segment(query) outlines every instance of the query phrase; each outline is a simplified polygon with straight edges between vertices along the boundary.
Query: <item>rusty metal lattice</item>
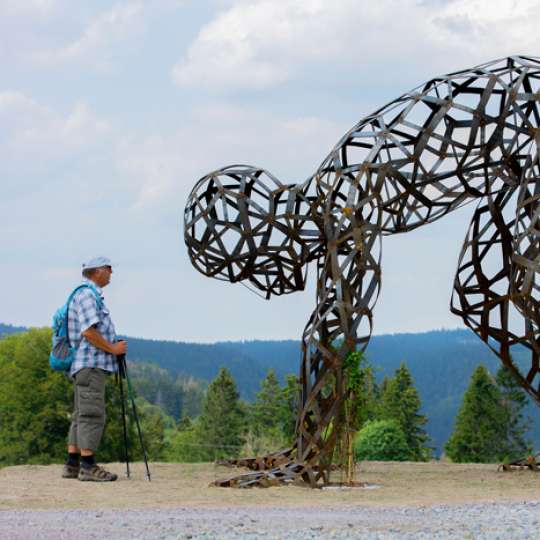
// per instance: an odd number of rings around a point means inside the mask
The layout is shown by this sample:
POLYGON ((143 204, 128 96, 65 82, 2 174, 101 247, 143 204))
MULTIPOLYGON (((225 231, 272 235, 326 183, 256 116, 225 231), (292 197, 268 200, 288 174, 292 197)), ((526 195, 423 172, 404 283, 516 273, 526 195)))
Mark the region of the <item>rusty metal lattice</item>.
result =
POLYGON ((539 453, 532 455, 526 457, 512 462, 500 464, 497 471, 511 472, 515 471, 528 470, 536 472, 540 471, 540 451, 539 453))
POLYGON ((540 268, 540 58, 514 56, 436 78, 402 96, 361 121, 346 133, 312 176, 300 184, 284 184, 263 169, 244 165, 229 166, 206 175, 195 185, 185 207, 185 241, 193 265, 204 275, 233 282, 246 281, 270 297, 304 289, 307 263, 317 261, 317 303, 304 330, 302 341, 303 358, 300 373, 302 392, 294 448, 284 453, 241 462, 255 471, 221 482, 217 485, 252 486, 302 479, 313 486, 328 482, 338 429, 329 429, 338 419, 344 397, 342 362, 352 350, 364 350, 372 332, 372 310, 380 289, 382 236, 406 232, 436 220, 468 202, 477 202, 459 260, 450 309, 487 343, 516 376, 525 390, 540 404, 539 330, 540 312, 540 284, 536 281, 540 268), (514 363, 511 352, 516 345, 529 352, 529 359, 514 363), (511 310, 519 313, 521 330, 510 329, 511 310), (330 384, 334 390, 329 396, 325 390, 330 384))

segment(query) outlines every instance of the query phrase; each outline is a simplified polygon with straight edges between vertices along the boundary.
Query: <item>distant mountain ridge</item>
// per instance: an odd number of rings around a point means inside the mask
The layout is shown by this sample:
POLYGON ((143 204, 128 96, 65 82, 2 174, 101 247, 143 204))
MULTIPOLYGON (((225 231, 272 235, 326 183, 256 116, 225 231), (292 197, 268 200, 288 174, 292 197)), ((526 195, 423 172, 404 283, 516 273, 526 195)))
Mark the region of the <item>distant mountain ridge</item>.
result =
MULTIPOLYGON (((493 375, 501 364, 494 353, 475 335, 468 329, 436 330, 422 333, 373 335, 366 351, 366 356, 376 370, 378 381, 392 375, 401 362, 405 362, 411 371, 422 400, 423 412, 429 417, 428 432, 438 454, 453 429, 454 419, 473 370, 479 363, 483 363, 493 375)), ((260 380, 266 375, 268 369, 273 368, 282 381, 287 373, 297 374, 300 368, 301 343, 294 340, 272 341, 236 341, 205 344, 179 342, 126 337, 129 341, 129 356, 131 360, 151 360, 175 375, 183 374, 206 380, 213 380, 221 366, 227 367, 233 375, 243 398, 251 401, 259 389, 260 380)), ((536 447, 540 448, 540 407, 531 402, 528 413, 533 417, 532 437, 536 447)), ((0 324, 0 336, 10 333, 24 331, 24 327, 0 324)))
POLYGON ((0 323, 0 338, 6 335, 10 334, 24 331, 28 329, 27 327, 15 326, 8 324, 4 324, 0 323))

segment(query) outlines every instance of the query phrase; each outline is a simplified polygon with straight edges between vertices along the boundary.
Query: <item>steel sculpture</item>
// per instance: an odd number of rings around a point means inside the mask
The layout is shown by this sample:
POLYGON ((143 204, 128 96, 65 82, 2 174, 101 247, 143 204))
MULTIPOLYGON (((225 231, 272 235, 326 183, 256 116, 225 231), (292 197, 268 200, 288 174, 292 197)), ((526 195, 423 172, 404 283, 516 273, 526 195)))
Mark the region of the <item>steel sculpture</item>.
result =
POLYGON ((365 350, 372 330, 372 312, 381 283, 381 237, 406 232, 434 221, 468 202, 477 202, 458 262, 450 308, 495 352, 533 398, 540 404, 540 301, 538 277, 540 270, 540 58, 513 56, 433 79, 358 122, 338 143, 310 178, 300 184, 284 184, 262 168, 241 165, 229 166, 206 175, 193 188, 185 209, 185 241, 193 265, 206 276, 232 282, 247 281, 269 297, 303 290, 308 262, 317 262, 317 301, 302 336, 301 395, 294 448, 266 456, 233 462, 255 471, 222 481, 218 485, 244 487, 302 480, 313 486, 328 482, 344 396, 342 362, 352 350, 365 350), (514 363, 510 352, 519 345, 530 355, 527 362, 514 363), (510 312, 515 308, 522 322, 518 331, 510 327, 510 312))

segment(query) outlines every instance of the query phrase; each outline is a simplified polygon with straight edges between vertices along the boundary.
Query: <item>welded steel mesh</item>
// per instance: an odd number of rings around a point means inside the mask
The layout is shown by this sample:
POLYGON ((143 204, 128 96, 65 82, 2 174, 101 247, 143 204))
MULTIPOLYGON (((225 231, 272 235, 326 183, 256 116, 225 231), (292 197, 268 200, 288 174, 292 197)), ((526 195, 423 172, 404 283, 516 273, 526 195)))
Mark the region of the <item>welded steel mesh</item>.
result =
POLYGON ((246 281, 268 297, 304 289, 307 263, 317 261, 317 298, 302 337, 303 358, 300 373, 302 391, 295 446, 278 460, 261 458, 242 461, 243 465, 269 469, 227 481, 222 485, 244 485, 301 479, 313 484, 328 482, 344 395, 342 362, 351 351, 365 349, 372 331, 372 312, 381 284, 381 237, 408 231, 432 222, 470 201, 477 203, 460 255, 450 308, 487 344, 514 373, 525 390, 540 403, 539 331, 540 311, 540 203, 540 58, 513 56, 433 79, 359 121, 345 134, 312 176, 302 183, 285 185, 263 169, 245 165, 229 166, 206 175, 195 185, 185 208, 185 240, 192 263, 202 274, 231 282, 246 281), (510 325, 512 309, 521 317, 516 329, 510 325))

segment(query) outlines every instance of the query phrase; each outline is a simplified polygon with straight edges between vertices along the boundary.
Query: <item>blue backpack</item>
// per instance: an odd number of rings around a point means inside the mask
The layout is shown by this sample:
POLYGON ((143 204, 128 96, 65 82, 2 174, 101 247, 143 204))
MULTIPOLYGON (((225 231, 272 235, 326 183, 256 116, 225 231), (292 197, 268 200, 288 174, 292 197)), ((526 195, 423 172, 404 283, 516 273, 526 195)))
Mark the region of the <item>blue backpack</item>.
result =
POLYGON ((57 310, 53 317, 53 321, 52 350, 49 357, 49 362, 52 369, 56 371, 61 371, 68 372, 74 359, 75 350, 70 345, 68 333, 68 313, 69 305, 76 292, 82 288, 88 288, 93 291, 96 297, 98 309, 102 308, 103 302, 99 293, 91 284, 83 284, 78 286, 73 290, 65 304, 57 310))

